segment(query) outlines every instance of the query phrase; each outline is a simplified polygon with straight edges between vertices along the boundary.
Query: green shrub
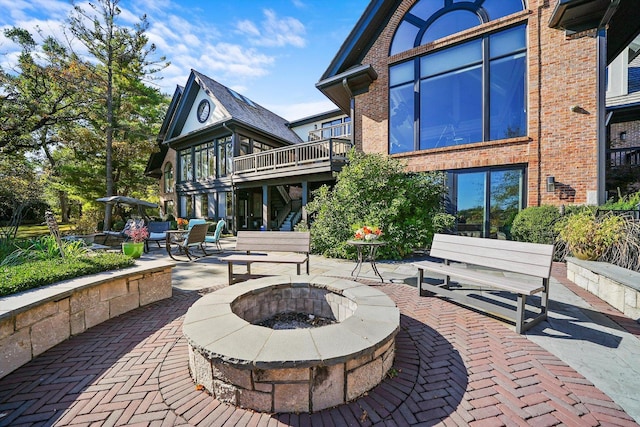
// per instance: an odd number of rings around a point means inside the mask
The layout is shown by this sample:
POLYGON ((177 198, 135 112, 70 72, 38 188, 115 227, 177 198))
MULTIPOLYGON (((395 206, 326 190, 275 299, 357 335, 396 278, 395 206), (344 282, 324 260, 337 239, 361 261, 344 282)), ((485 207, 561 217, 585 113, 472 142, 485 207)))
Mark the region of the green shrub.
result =
POLYGON ((388 244, 379 249, 379 259, 400 259, 409 254, 415 249, 426 247, 432 240, 434 227, 432 221, 433 216, 442 210, 442 200, 445 188, 441 174, 433 173, 407 174, 404 167, 398 160, 378 154, 366 154, 353 151, 349 153, 349 164, 338 174, 336 185, 332 190, 324 186, 313 192, 312 201, 306 206, 311 219, 312 251, 329 257, 346 258, 355 258, 355 248, 346 243, 353 238, 353 226, 374 225, 380 227, 384 233, 381 238, 388 244))
POLYGON ((640 191, 626 196, 621 197, 616 201, 611 200, 606 203, 599 208, 602 210, 630 210, 637 209, 638 206, 640 206, 640 191))
POLYGON ((120 253, 101 253, 89 256, 71 258, 30 261, 19 265, 9 266, 0 266, 0 296, 6 295, 31 289, 69 279, 110 270, 118 269, 134 265, 134 260, 120 253))
POLYGON ((601 257, 605 252, 609 248, 621 241, 624 236, 625 218, 618 216, 609 214, 604 216, 598 217, 590 210, 585 210, 571 215, 558 227, 559 236, 568 246, 573 255, 581 259, 586 259, 595 260, 601 257))
MULTIPOLYGON (((25 262, 39 260, 47 260, 61 258, 60 249, 56 240, 52 235, 46 235, 38 238, 29 240, 29 245, 26 247, 19 247, 0 261, 0 266, 9 265, 17 265, 25 262)), ((66 257, 77 257, 86 254, 87 248, 83 241, 65 241, 61 241, 63 250, 66 257)))
POLYGON ((529 207, 520 211, 516 216, 512 224, 511 233, 513 239, 518 241, 547 244, 554 244, 558 233, 555 229, 555 223, 561 218, 561 214, 558 208, 554 206, 543 205, 538 207, 529 207))

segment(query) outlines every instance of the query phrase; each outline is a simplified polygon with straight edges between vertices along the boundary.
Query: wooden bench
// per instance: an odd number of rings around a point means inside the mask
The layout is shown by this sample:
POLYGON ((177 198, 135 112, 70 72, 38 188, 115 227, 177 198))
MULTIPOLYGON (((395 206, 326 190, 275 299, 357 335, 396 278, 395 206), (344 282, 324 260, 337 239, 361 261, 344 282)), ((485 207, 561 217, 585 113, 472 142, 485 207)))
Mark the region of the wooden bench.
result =
POLYGON ((543 320, 547 318, 549 283, 554 247, 550 245, 449 235, 435 234, 430 253, 431 256, 444 259, 444 263, 425 261, 412 263, 418 270, 418 285, 420 297, 432 294, 439 294, 461 303, 483 309, 487 312, 515 321, 516 332, 521 333, 543 320), (514 310, 506 307, 498 301, 486 298, 480 299, 475 295, 469 295, 459 290, 450 290, 450 276, 455 278, 517 295, 517 300, 514 319, 514 310), (526 297, 540 293, 540 303, 539 312, 531 319, 525 320, 526 297), (438 284, 424 283, 424 271, 431 271, 445 276, 444 283, 438 284), (510 274, 506 276, 495 272, 521 273, 521 275, 510 274), (451 265, 451 261, 468 265, 451 265))
POLYGON ((306 273, 309 274, 310 233, 306 232, 251 231, 239 231, 237 235, 236 245, 235 249, 238 251, 246 251, 246 254, 233 254, 219 259, 228 263, 228 283, 230 285, 236 282, 233 272, 233 263, 243 263, 247 265, 247 274, 251 275, 250 267, 252 263, 256 262, 297 264, 297 275, 301 274, 300 264, 306 263, 306 273), (293 254, 284 255, 283 252, 293 252, 293 254), (253 252, 261 252, 257 254, 253 252), (279 254, 272 254, 276 252, 279 254))

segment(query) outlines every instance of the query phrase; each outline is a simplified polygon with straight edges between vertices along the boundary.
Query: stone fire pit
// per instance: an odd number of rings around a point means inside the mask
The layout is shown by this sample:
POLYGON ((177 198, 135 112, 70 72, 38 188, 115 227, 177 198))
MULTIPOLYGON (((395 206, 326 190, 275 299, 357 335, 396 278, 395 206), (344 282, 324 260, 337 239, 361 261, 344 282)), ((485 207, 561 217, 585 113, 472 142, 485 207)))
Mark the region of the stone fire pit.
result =
POLYGON ((399 328, 399 311, 392 300, 379 290, 353 281, 319 276, 277 276, 243 282, 206 295, 195 303, 186 314, 183 330, 189 344, 189 365, 193 379, 221 401, 262 412, 312 412, 342 404, 355 399, 381 382, 392 365, 395 352, 395 336, 399 328), (304 313, 336 320, 335 324, 311 328, 276 330, 254 324, 280 313, 304 313))

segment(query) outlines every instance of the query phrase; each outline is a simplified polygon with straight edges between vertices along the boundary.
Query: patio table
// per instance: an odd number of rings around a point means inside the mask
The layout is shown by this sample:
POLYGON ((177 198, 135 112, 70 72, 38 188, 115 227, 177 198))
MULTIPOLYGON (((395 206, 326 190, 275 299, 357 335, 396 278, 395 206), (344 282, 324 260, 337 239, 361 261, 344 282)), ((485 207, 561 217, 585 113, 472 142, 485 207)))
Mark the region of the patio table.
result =
POLYGON ((375 274, 384 282, 383 278, 377 269, 376 262, 377 251, 379 247, 386 245, 386 242, 377 240, 348 240, 348 244, 356 247, 357 251, 357 260, 356 265, 350 274, 353 278, 355 272, 355 278, 357 281, 363 262, 369 262, 375 274))

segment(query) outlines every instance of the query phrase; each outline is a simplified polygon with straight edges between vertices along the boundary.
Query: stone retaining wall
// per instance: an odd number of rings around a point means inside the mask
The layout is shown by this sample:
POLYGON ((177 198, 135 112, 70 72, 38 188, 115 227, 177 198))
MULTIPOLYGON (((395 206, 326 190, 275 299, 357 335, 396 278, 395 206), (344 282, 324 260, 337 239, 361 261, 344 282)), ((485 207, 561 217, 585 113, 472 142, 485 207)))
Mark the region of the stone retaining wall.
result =
POLYGON ((12 295, 0 299, 0 379, 42 353, 72 336, 79 334, 96 325, 134 309, 172 296, 171 271, 174 264, 163 261, 143 261, 130 268, 91 275, 12 295))
POLYGON ((605 301, 628 317, 640 321, 640 273, 602 262, 580 260, 575 258, 567 258, 567 278, 574 283, 605 301))

